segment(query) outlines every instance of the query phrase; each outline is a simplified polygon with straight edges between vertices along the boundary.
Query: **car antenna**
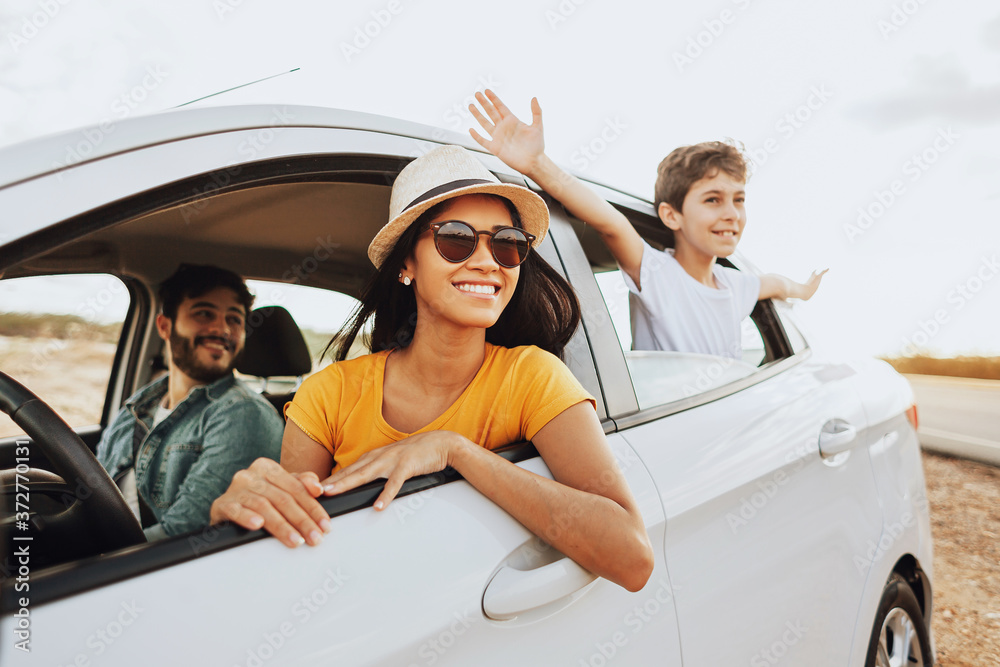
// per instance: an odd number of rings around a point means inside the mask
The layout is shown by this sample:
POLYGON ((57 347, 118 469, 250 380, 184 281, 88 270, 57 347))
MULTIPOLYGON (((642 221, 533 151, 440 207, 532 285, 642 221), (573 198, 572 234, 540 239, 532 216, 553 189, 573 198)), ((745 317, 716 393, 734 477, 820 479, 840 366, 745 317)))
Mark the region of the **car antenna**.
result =
POLYGON ((298 67, 291 70, 266 77, 213 93, 178 105, 171 108, 178 108, 204 100, 214 96, 218 95, 251 85, 281 76, 290 73, 300 70, 298 67))

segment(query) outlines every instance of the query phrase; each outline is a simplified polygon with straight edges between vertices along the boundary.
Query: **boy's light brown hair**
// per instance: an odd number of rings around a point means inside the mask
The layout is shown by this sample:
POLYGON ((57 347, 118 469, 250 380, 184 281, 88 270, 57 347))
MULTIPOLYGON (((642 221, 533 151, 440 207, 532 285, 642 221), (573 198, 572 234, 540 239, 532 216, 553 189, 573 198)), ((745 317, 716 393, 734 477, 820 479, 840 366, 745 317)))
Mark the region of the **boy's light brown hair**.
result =
POLYGON ((703 178, 713 178, 720 170, 734 179, 745 182, 748 176, 748 163, 739 147, 730 143, 714 141, 676 148, 658 166, 654 197, 656 209, 664 201, 678 212, 682 212, 683 201, 692 185, 703 178))

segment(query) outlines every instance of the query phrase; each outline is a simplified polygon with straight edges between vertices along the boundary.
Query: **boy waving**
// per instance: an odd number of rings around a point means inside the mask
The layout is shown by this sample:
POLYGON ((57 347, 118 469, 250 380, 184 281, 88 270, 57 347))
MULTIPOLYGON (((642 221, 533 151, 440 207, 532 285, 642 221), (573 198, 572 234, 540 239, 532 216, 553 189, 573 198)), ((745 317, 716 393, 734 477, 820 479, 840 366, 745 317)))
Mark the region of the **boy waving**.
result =
POLYGON ((576 178, 553 163, 545 153, 541 110, 536 98, 531 101, 533 120, 530 126, 518 120, 491 90, 475 95, 486 115, 472 104, 469 109, 490 137, 489 141, 472 128, 471 137, 509 166, 528 176, 564 205, 571 214, 597 230, 622 269, 629 291, 634 350, 671 350, 740 358, 742 353, 740 322, 751 313, 757 300, 772 298, 808 299, 815 293, 825 272, 814 272, 804 285, 774 273, 758 276, 718 265, 715 259, 733 254, 746 224, 745 195, 747 164, 736 147, 720 142, 707 142, 676 149, 659 164, 654 201, 660 221, 674 232, 675 248, 659 251, 645 242, 625 216, 576 178))

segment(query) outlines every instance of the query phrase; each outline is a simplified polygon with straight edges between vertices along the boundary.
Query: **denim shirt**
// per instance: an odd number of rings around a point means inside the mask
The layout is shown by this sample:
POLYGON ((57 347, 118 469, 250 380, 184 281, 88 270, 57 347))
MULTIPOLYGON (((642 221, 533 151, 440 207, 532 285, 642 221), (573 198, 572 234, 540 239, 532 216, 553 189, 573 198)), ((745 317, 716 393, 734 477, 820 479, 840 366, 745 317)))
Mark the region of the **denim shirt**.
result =
POLYGON ((145 530, 148 538, 194 531, 209 525, 210 504, 228 488, 234 474, 262 456, 279 460, 284 423, 270 403, 229 374, 213 383, 193 388, 165 419, 150 430, 156 408, 168 390, 168 378, 164 377, 143 388, 128 400, 102 435, 97 451, 98 460, 114 480, 133 466, 133 438, 137 422, 144 433, 134 465, 137 491, 152 511, 160 525, 145 530))

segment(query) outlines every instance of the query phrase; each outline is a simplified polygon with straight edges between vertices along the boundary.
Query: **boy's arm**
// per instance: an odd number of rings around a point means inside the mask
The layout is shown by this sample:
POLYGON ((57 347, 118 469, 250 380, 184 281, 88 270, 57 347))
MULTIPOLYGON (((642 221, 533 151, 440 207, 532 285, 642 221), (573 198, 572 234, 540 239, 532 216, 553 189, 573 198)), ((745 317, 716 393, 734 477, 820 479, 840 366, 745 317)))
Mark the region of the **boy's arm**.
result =
POLYGON ((793 298, 808 300, 818 290, 822 277, 829 269, 825 269, 821 271, 814 271, 805 283, 799 283, 778 274, 767 274, 760 276, 761 285, 759 299, 762 300, 772 298, 784 299, 793 298))
POLYGON ((639 272, 643 251, 643 241, 625 216, 572 175, 561 169, 545 154, 541 110, 536 97, 531 102, 533 119, 530 126, 520 121, 491 90, 486 90, 486 94, 477 93, 476 98, 485 111, 488 118, 474 105, 470 105, 469 110, 492 139, 487 140, 474 129, 470 129, 471 136, 480 144, 512 168, 531 178, 566 207, 570 213, 592 227, 599 233, 621 267, 641 290, 639 272))

